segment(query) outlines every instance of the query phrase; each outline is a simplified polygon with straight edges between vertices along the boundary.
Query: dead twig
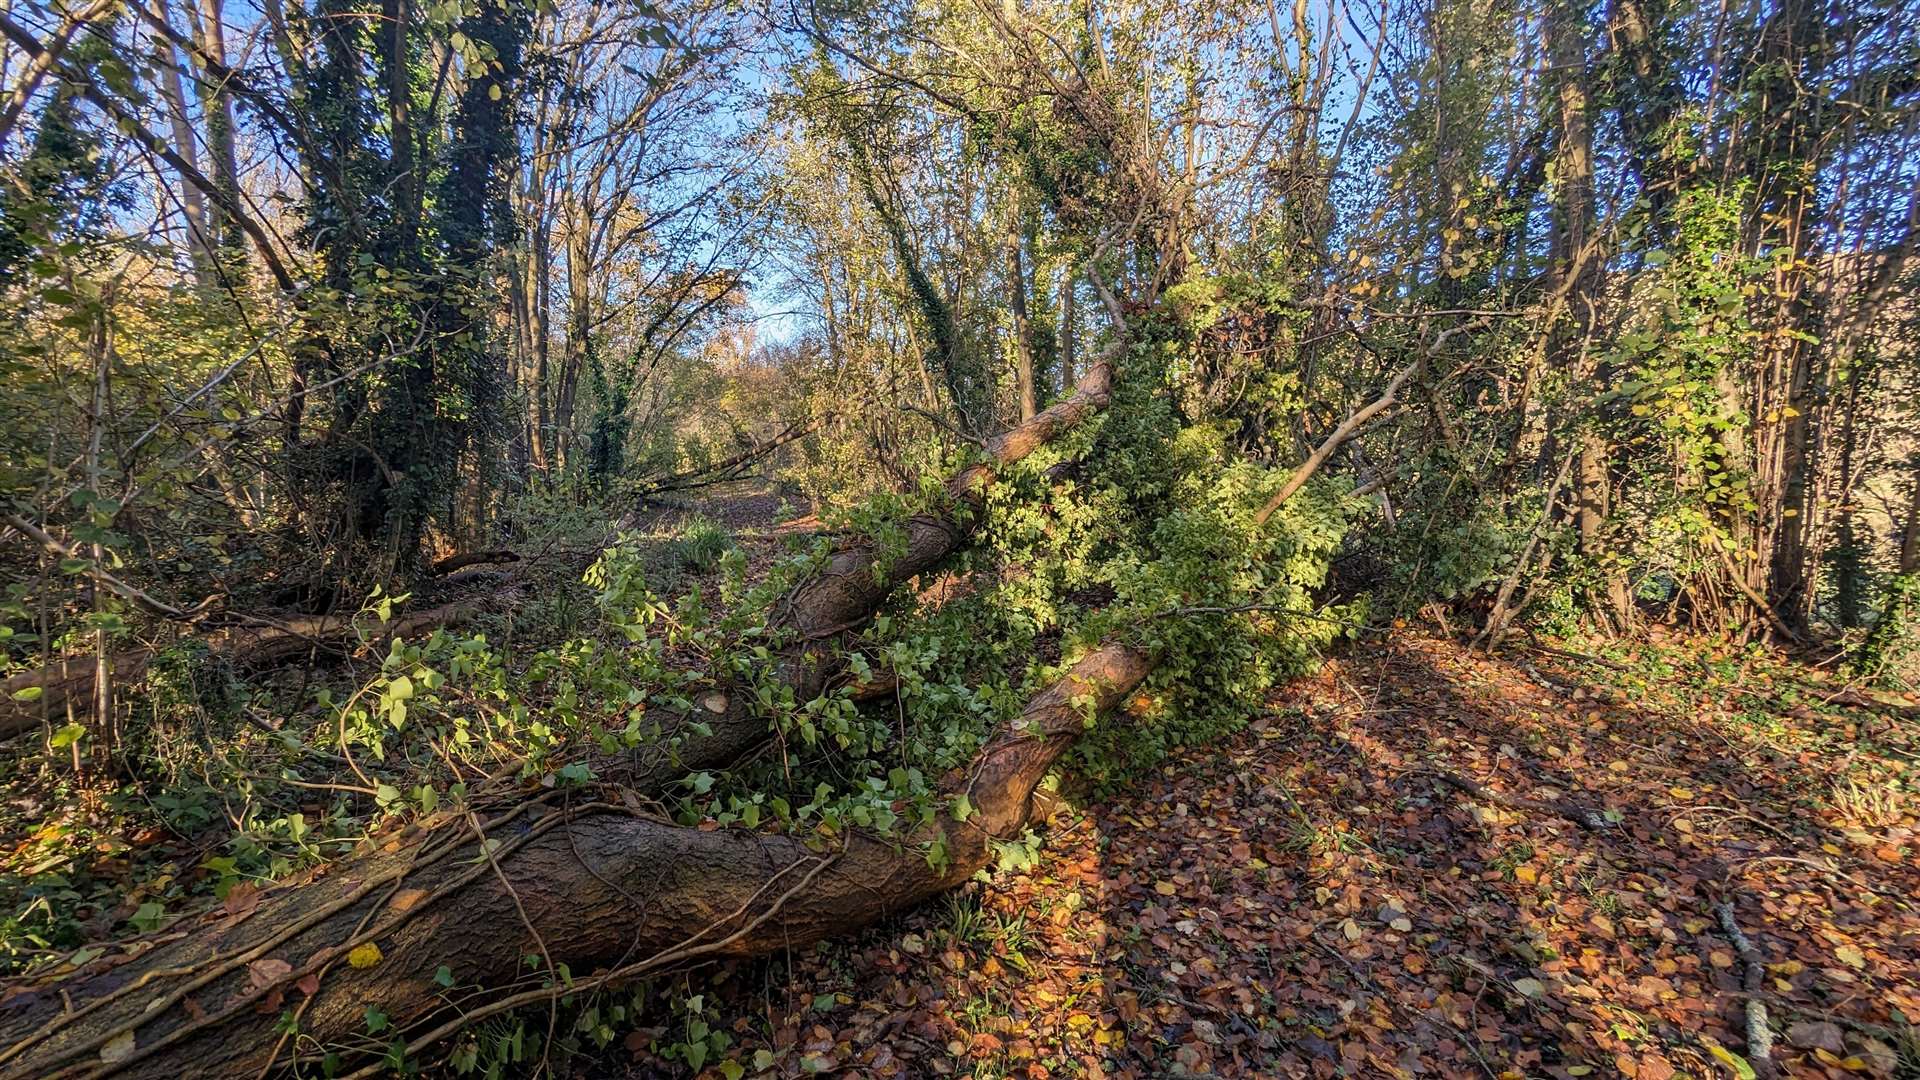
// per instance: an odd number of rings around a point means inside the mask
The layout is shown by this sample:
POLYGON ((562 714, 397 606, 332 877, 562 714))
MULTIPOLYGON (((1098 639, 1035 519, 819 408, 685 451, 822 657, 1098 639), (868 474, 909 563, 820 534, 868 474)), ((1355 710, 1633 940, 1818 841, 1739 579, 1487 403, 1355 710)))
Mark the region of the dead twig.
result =
POLYGON ((1740 928, 1730 902, 1722 901, 1714 907, 1721 926, 1733 944, 1743 964, 1742 984, 1746 997, 1746 1032, 1748 1062, 1759 1080, 1771 1080, 1780 1074, 1770 1056, 1773 1038, 1762 996, 1764 960, 1756 948, 1740 928))

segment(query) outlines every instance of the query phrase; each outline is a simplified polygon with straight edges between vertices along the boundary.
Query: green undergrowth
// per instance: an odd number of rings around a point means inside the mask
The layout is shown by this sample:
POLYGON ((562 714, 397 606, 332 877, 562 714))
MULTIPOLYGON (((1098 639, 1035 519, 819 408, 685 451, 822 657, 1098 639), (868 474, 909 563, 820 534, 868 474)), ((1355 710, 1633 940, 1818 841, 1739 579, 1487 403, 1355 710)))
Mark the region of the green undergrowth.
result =
MULTIPOLYGON (((1102 641, 1126 641, 1156 655, 1156 672, 1115 718, 1094 718, 1058 780, 1067 792, 1098 792, 1244 724, 1274 681, 1308 669, 1318 654, 1364 619, 1366 602, 1325 603, 1328 567, 1346 532, 1351 502, 1336 483, 1311 483, 1262 526, 1253 517, 1285 475, 1248 462, 1231 447, 1229 426, 1181 418, 1163 387, 1172 339, 1135 347, 1110 411, 1003 473, 972 524, 979 542, 941 569, 952 589, 936 604, 903 590, 844 646, 844 665, 853 677, 894 676, 898 693, 862 707, 845 685, 804 701, 777 677, 782 615, 796 585, 825 565, 838 541, 870 545, 882 572, 905 551, 905 521, 945 497, 933 473, 916 492, 886 494, 822 514, 827 531, 794 536, 759 558, 717 522, 699 516, 663 532, 616 536, 574 582, 546 581, 516 611, 461 630, 406 640, 383 638, 379 628, 408 598, 376 593, 364 614, 367 659, 341 671, 241 680, 186 652, 170 657, 146 697, 153 747, 194 747, 151 770, 164 781, 113 785, 48 804, 84 808, 47 822, 9 858, 0 889, 14 915, 0 931, 0 950, 14 970, 57 968, 85 943, 158 928, 212 896, 345 855, 379 822, 466 805, 482 775, 541 788, 592 788, 628 754, 671 758, 704 727, 673 724, 721 688, 752 695, 778 747, 732 770, 689 770, 662 795, 659 811, 686 825, 786 831, 826 846, 853 829, 905 839, 947 810, 963 820, 972 808, 942 788, 1030 698, 1102 641), (133 828, 158 829, 143 850, 133 828)), ((725 1048, 701 1031, 699 994, 685 993, 651 1046, 690 1067, 725 1048)), ((542 1037, 543 1023, 464 1041, 455 1063, 482 1072, 509 1068, 542 1037)), ((605 1045, 632 1015, 599 995, 579 1002, 573 1043, 605 1045)), ((1034 833, 1001 845, 1001 868, 1032 867, 1041 841, 1034 833)), ((942 841, 919 836, 919 853, 936 867, 948 859, 942 841)), ((29 831, 30 807, 12 829, 29 831)))

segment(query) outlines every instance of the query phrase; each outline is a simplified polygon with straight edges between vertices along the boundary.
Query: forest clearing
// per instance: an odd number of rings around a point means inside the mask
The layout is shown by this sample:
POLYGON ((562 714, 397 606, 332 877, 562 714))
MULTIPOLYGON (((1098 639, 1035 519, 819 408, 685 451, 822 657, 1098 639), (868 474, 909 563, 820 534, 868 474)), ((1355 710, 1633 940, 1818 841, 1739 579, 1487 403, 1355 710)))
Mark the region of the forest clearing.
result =
POLYGON ((23 0, 0 9, 0 1078, 345 1077, 1481 1077, 1920 1078, 1920 9, 1899 0, 1265 0, 762 3, 745 0, 23 0))

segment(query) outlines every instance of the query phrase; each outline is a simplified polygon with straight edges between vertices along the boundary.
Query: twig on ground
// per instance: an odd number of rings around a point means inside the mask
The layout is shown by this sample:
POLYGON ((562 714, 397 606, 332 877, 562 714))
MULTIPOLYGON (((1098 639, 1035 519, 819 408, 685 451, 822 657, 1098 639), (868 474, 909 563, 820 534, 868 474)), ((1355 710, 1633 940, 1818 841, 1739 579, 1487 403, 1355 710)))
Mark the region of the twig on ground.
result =
POLYGON ((1771 1080, 1780 1074, 1771 1058, 1772 1032, 1769 1026, 1766 1007, 1762 999, 1764 960, 1756 948, 1739 927, 1731 903, 1722 900, 1715 908, 1721 926, 1731 940, 1743 965, 1742 985, 1746 996, 1746 1019, 1747 1059, 1755 1075, 1762 1080, 1771 1080))

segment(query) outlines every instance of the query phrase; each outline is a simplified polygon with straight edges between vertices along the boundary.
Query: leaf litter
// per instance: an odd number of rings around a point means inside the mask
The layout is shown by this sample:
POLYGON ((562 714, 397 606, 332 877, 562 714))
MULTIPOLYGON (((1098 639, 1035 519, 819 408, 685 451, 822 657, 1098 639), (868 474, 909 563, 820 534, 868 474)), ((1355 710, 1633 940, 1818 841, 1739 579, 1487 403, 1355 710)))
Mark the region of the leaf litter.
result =
MULTIPOLYGON (((1771 661, 1750 663, 1707 645, 1652 644, 1618 662, 1522 650, 1490 658, 1442 640, 1401 636, 1329 662, 1319 674, 1274 691, 1267 711, 1230 740, 1185 751, 1117 797, 1052 805, 1044 857, 1030 871, 1002 873, 860 936, 720 973, 712 980, 735 1044, 700 1076, 1125 1078, 1209 1076, 1558 1077, 1920 1076, 1920 935, 1914 709, 1849 690, 1820 672, 1771 661), (1714 912, 1727 903, 1765 967, 1762 994, 1774 1039, 1769 1056, 1750 1061, 1742 964, 1714 912)), ((630 1064, 638 1076, 667 1065, 642 1049, 630 1064)))

